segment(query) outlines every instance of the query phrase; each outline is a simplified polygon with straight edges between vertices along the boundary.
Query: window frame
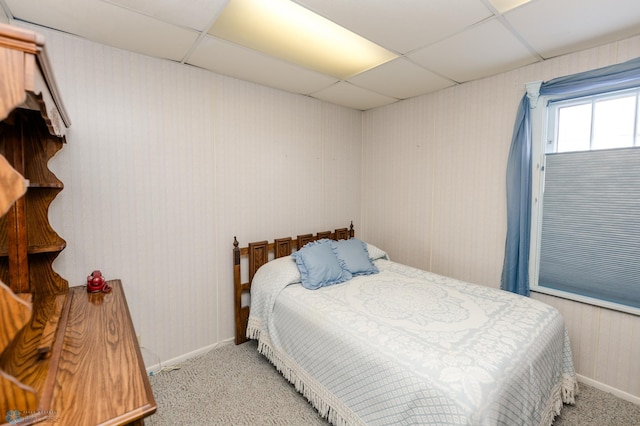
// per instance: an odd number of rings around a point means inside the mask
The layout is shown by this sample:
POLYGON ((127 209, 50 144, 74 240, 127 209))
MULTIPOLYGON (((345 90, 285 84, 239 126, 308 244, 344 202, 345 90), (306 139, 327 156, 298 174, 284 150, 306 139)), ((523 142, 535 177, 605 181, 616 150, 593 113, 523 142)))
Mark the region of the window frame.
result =
MULTIPOLYGON (((640 138, 638 124, 640 112, 640 87, 621 90, 615 90, 598 94, 566 99, 555 99, 548 96, 545 103, 547 112, 546 121, 548 129, 555 129, 555 125, 558 118, 558 110, 564 106, 570 105, 575 106, 582 104, 591 104, 591 127, 590 150, 599 150, 599 148, 593 149, 594 135, 594 107, 596 102, 619 99, 631 95, 635 95, 636 116, 634 122, 634 127, 632 133, 633 138, 631 147, 636 147, 640 145, 640 138)), ((545 133, 546 138, 545 145, 546 153, 557 152, 557 146, 558 142, 557 135, 552 135, 549 138, 549 133, 545 133), (548 150, 552 147, 553 151, 548 150)), ((611 149, 624 148, 626 147, 612 147, 607 149, 611 149)))
MULTIPOLYGON (((550 110, 549 103, 556 102, 556 107, 564 100, 571 101, 565 97, 541 95, 535 99, 530 99, 530 111, 532 163, 531 221, 529 268, 529 286, 531 292, 541 293, 562 298, 640 316, 640 309, 634 307, 541 286, 538 285, 541 241, 544 185, 544 173, 547 149, 548 145, 557 143, 553 135, 553 141, 550 141, 550 132, 555 130, 554 118, 549 120, 550 110)), ((624 92, 637 92, 640 103, 640 87, 621 91, 615 90, 596 95, 575 97, 575 99, 590 97, 597 99, 619 96, 624 92)), ((640 146, 639 124, 640 118, 636 116, 636 125, 634 139, 636 147, 640 146)), ((640 110, 636 114, 640 117, 640 110)))

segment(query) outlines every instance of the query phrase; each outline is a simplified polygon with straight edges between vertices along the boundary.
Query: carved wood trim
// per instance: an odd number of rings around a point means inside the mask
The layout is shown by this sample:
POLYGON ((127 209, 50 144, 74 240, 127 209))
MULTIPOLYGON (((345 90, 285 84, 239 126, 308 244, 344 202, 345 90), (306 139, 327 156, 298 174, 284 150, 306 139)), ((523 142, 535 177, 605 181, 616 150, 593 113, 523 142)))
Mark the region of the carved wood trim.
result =
MULTIPOLYGON (((10 64, 6 61, 2 61, 2 74, 7 80, 18 81, 24 89, 21 99, 28 94, 33 95, 43 116, 47 122, 52 133, 61 137, 71 123, 61 98, 44 45, 44 37, 35 32, 4 24, 0 24, 0 53, 9 50, 17 51, 24 59, 23 63, 18 69, 14 64, 10 64)), ((0 108, 0 117, 5 118, 13 108, 18 105, 15 100, 0 108)), ((5 93, 0 93, 1 97, 5 98, 5 93)), ((27 99, 27 104, 34 101, 27 99)))
POLYGON ((285 238, 281 238, 274 241, 274 258, 278 258, 290 255, 292 251, 292 237, 285 238))
POLYGON ((268 241, 262 241, 260 242, 249 243, 249 281, 251 282, 255 273, 259 267, 268 262, 269 245, 268 241))
POLYGON ((348 229, 346 228, 335 229, 335 240, 349 239, 350 238, 350 234, 348 229))
POLYGON ((316 235, 316 236, 315 240, 326 239, 330 239, 332 238, 332 234, 331 231, 326 231, 322 232, 318 232, 316 235))
POLYGON ((308 243, 314 241, 315 239, 313 235, 314 234, 305 234, 303 235, 298 235, 297 238, 297 242, 296 246, 298 250, 308 243))

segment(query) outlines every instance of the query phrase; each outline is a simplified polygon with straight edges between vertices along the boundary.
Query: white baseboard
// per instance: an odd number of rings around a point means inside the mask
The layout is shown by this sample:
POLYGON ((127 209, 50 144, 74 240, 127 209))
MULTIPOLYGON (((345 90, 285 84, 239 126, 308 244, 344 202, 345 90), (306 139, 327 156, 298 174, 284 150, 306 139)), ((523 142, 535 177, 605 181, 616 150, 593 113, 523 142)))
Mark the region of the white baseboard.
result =
POLYGON ((577 374, 576 377, 578 381, 601 390, 612 394, 622 399, 626 400, 635 404, 640 405, 640 397, 625 392, 587 377, 577 374))
MULTIPOLYGON (((181 363, 219 347, 231 344, 234 342, 234 338, 230 338, 211 345, 200 348, 196 350, 162 362, 158 360, 157 364, 146 367, 147 373, 151 375, 158 373, 163 369, 174 367, 181 363)), ((148 348, 141 347, 141 352, 147 351, 151 352, 148 348)))

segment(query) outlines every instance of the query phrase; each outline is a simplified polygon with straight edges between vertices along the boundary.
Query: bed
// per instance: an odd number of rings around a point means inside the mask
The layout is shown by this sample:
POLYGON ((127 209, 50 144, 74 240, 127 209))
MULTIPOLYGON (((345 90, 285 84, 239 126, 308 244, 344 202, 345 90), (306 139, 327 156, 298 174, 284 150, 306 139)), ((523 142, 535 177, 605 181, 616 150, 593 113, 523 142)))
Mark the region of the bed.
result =
POLYGON ((349 228, 252 243, 242 249, 234 237, 234 278, 237 345, 249 339, 257 340, 259 350, 330 423, 337 425, 392 425, 407 424, 472 425, 550 425, 565 403, 573 403, 577 387, 568 335, 562 317, 556 309, 533 299, 423 271, 392 261, 382 249, 355 238, 352 223, 349 228), (345 276, 340 276, 328 254, 330 249, 345 276), (317 285, 317 271, 326 278, 330 268, 328 284, 317 285), (246 292, 250 292, 250 308, 247 302, 246 292), (246 273, 248 282, 241 282, 246 273))

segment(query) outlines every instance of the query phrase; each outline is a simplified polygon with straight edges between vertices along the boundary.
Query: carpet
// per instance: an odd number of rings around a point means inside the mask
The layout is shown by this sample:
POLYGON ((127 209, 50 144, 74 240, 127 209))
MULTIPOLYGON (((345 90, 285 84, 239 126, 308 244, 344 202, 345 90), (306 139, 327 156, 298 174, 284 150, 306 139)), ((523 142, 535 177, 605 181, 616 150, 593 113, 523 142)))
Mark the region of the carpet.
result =
MULTIPOLYGON (((242 345, 227 344, 180 364, 177 370, 160 372, 150 377, 151 385, 157 405, 157 412, 144 420, 147 426, 203 425, 284 425, 299 426, 328 425, 327 421, 321 418, 312 406, 276 370, 257 350, 256 341, 251 341, 242 345)), ((580 392, 576 398, 576 406, 565 405, 560 416, 555 419, 554 426, 640 426, 640 406, 580 383, 580 392)))

